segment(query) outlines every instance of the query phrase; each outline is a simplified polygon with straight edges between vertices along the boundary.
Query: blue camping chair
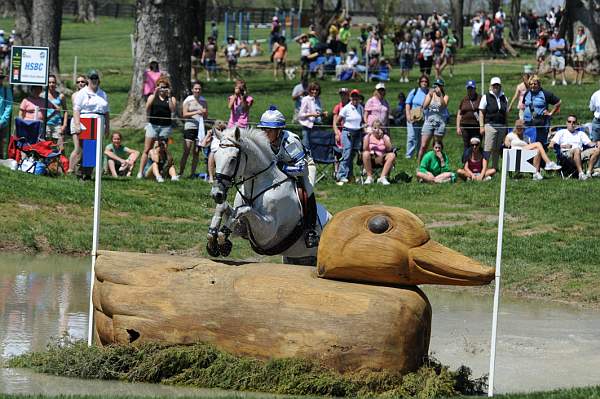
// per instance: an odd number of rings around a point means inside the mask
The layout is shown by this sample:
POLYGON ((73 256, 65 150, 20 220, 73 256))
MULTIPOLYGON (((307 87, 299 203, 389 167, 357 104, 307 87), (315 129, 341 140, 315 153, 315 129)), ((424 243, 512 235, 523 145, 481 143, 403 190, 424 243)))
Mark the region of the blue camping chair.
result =
POLYGON ((20 147, 27 145, 31 145, 35 144, 44 139, 44 135, 41 134, 42 126, 42 122, 38 120, 28 120, 16 117, 15 120, 15 134, 17 138, 17 146, 20 147))
POLYGON ((341 150, 336 146, 335 135, 332 131, 313 130, 307 137, 308 147, 307 149, 310 153, 319 170, 319 165, 321 165, 320 169, 317 174, 316 183, 326 177, 332 165, 334 166, 334 170, 329 172, 332 176, 334 174, 341 155, 341 150))
POLYGON ((530 143, 533 143, 537 141, 537 132, 536 127, 528 127, 524 129, 523 136, 528 138, 530 143))

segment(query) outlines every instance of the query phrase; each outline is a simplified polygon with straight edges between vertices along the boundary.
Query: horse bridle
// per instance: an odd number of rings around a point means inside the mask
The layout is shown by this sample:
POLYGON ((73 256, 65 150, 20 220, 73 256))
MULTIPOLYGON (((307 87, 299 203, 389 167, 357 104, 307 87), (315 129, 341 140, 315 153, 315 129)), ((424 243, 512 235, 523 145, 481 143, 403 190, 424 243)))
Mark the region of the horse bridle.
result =
POLYGON ((255 195, 251 195, 250 197, 244 195, 240 190, 240 186, 249 181, 253 182, 250 193, 254 193, 254 182, 256 178, 276 165, 276 161, 271 161, 269 165, 255 174, 247 178, 243 178, 240 180, 235 180, 238 173, 242 153, 246 158, 246 163, 249 156, 241 151, 241 145, 228 139, 229 143, 220 143, 219 148, 236 148, 239 150, 235 160, 235 165, 233 175, 231 176, 220 173, 215 173, 215 178, 218 183, 224 186, 223 181, 230 187, 233 186, 240 195, 244 203, 244 204, 252 206, 254 201, 263 194, 271 189, 280 185, 292 178, 286 175, 286 179, 276 182, 272 184, 255 195))

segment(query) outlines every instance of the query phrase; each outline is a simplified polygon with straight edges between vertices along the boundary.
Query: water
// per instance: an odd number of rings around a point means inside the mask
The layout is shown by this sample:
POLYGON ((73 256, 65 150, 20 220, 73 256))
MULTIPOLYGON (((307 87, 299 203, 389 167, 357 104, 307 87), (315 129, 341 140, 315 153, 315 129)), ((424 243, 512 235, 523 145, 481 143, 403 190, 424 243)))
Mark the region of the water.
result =
MULTIPOLYGON (((600 366, 600 312, 538 301, 510 300, 503 298, 500 311, 496 364, 496 392, 516 392, 600 384, 600 376, 597 372, 600 366)), ((59 256, 37 256, 0 254, 0 357, 4 358, 31 350, 42 350, 52 337, 57 337, 66 331, 74 338, 85 339, 87 332, 90 259, 59 256)), ((475 377, 488 373, 492 299, 491 295, 477 295, 472 289, 448 290, 428 285, 425 289, 433 308, 432 333, 430 350, 441 362, 455 368, 463 364, 472 368, 475 377)), ((232 392, 190 389, 149 384, 133 384, 111 381, 81 381, 39 374, 26 370, 0 369, 0 392, 31 394, 119 394, 153 396, 209 395, 214 396, 232 395, 232 392)), ((236 396, 257 396, 252 394, 235 393, 236 396)))

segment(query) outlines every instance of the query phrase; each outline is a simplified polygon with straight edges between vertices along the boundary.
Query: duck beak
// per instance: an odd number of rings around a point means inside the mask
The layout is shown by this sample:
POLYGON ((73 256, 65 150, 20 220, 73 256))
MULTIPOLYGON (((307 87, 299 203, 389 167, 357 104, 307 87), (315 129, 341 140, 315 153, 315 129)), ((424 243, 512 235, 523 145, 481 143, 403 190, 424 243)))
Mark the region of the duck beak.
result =
POLYGON ((444 246, 432 240, 430 240, 420 246, 409 249, 409 271, 411 279, 416 281, 416 284, 425 284, 460 285, 467 286, 484 285, 489 284, 495 275, 495 269, 486 267, 474 260, 444 246))

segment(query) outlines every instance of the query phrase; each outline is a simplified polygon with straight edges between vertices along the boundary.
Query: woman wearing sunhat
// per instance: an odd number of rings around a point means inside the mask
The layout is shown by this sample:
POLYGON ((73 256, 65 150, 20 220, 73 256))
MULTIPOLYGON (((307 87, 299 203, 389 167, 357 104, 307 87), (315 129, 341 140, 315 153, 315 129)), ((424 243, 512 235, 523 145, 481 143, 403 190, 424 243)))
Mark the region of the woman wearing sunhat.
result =
POLYGON ((69 169, 67 173, 73 173, 74 169, 80 160, 82 151, 79 136, 81 129, 80 119, 82 115, 99 115, 104 117, 104 134, 107 139, 110 131, 110 122, 108 98, 106 94, 100 87, 100 79, 98 71, 92 69, 87 74, 88 84, 79 91, 73 101, 73 117, 71 123, 71 132, 73 139, 74 149, 70 156, 69 169))
POLYGON ((426 116, 421 133, 421 146, 419 151, 418 160, 419 164, 427 148, 433 135, 442 139, 446 132, 446 122, 448 114, 447 107, 449 98, 444 89, 445 83, 443 79, 439 78, 434 82, 434 89, 427 94, 423 103, 423 107, 426 116))

